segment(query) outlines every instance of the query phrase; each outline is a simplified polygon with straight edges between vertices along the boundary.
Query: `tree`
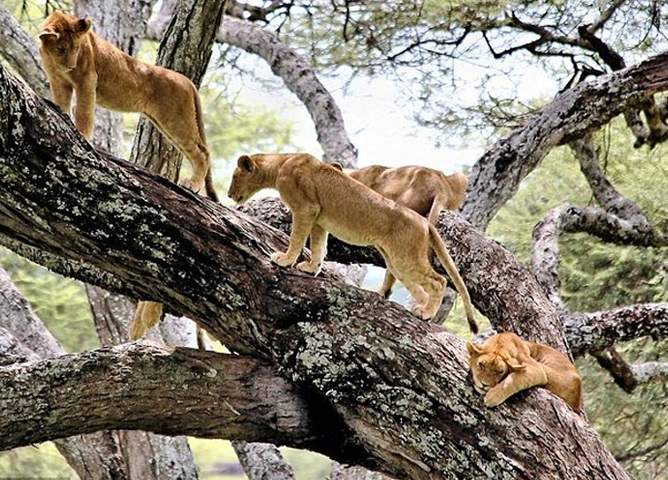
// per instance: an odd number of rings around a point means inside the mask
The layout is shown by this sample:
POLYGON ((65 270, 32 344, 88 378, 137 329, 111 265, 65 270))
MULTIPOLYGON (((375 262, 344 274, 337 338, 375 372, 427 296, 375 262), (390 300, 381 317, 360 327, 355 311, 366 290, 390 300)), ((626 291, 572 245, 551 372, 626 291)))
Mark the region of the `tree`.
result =
MULTIPOLYGON (((164 433, 198 433, 250 440, 260 439, 313 448, 344 462, 364 465, 401 478, 473 478, 483 470, 489 475, 509 474, 517 478, 575 478, 585 473, 598 479, 627 477, 592 432, 545 392, 533 392, 493 412, 482 410, 467 380, 461 340, 415 320, 403 309, 342 284, 331 272, 318 280, 274 268, 266 262, 268 249, 285 244, 285 238, 249 217, 215 206, 108 155, 93 152, 61 119, 3 72, 1 94, 8 100, 0 111, 0 172, 9 180, 0 187, 0 231, 3 243, 53 269, 134 297, 160 299, 175 313, 187 313, 241 355, 243 374, 273 388, 280 405, 253 407, 258 393, 234 384, 235 358, 177 350, 174 355, 138 347, 101 350, 37 365, 16 365, 3 390, 9 392, 5 406, 25 414, 35 407, 9 395, 18 388, 54 387, 54 379, 65 379, 64 390, 80 394, 58 397, 49 418, 31 417, 47 426, 41 433, 46 438, 106 427, 142 428, 164 433), (180 381, 192 386, 196 403, 161 402, 169 417, 155 416, 155 404, 118 403, 118 408, 89 410, 85 393, 118 399, 174 388, 180 381), (202 417, 193 418, 194 405, 207 405, 205 392, 216 391, 210 377, 238 393, 230 413, 213 402, 202 417), (109 380, 84 393, 74 372, 109 380), (174 380, 155 386, 146 382, 156 375, 155 367, 164 368, 174 380), (91 415, 86 422, 66 422, 72 406, 91 415), (128 389, 118 389, 116 368, 127 364, 128 389), (557 435, 530 440, 528 429, 557 435), (289 424, 274 424, 287 411, 295 413, 289 424), (69 188, 54 195, 54 181, 69 188), (551 466, 545 461, 546 450, 553 456, 551 466), (583 458, 571 454, 576 444, 583 458), (233 413, 243 406, 243 419, 233 413)), ((548 255, 533 256, 540 284, 515 258, 456 215, 444 214, 440 225, 477 306, 498 330, 511 330, 578 355, 621 339, 648 333, 665 336, 665 304, 629 306, 618 311, 571 314, 561 308, 557 268, 559 234, 564 230, 585 229, 606 239, 664 246, 666 238, 604 183, 595 167, 585 170, 602 209, 567 207, 555 211, 543 223, 536 241, 548 255), (612 203, 625 208, 612 212, 612 203)), ((618 114, 634 109, 647 96, 667 89, 665 54, 568 90, 489 150, 473 169, 469 200, 462 211, 473 224, 482 229, 553 146, 581 139, 581 163, 592 165, 586 135, 618 114)), ((286 211, 269 200, 250 210, 268 222, 286 229, 286 211)), ((35 430, 4 424, 5 447, 36 441, 35 430)), ((332 259, 378 262, 377 254, 332 244, 332 259)), ((20 417, 6 409, 8 422, 20 417)), ((257 19, 268 11, 250 14, 257 19)))
MULTIPOLYGON (((250 218, 197 197, 165 181, 91 149, 58 114, 17 83, 3 69, 2 94, 7 99, 0 128, 3 153, 0 170, 7 180, 0 191, 2 232, 25 246, 43 250, 52 269, 71 268, 73 258, 87 259, 73 274, 84 280, 137 297, 158 299, 175 311, 191 315, 238 354, 260 356, 297 384, 308 409, 331 408, 330 428, 313 428, 314 436, 270 434, 270 425, 264 425, 264 439, 307 446, 344 461, 363 464, 399 477, 433 478, 434 472, 468 478, 481 468, 513 472, 519 478, 579 475, 583 468, 603 478, 626 478, 592 431, 556 400, 543 392, 531 392, 525 401, 499 408, 503 415, 491 415, 481 409, 467 380, 461 340, 409 316, 403 308, 387 304, 375 295, 338 283, 329 275, 316 279, 270 266, 266 259, 267 248, 284 245, 286 239, 250 218), (528 414, 532 427, 559 436, 559 442, 523 438, 528 414), (557 446, 575 443, 588 454, 577 458, 557 446), (541 448, 551 450, 550 466, 536 462, 541 448), (67 187, 55 199, 49 190, 66 179, 67 187), (511 447, 515 453, 513 462, 500 453, 511 447), (14 215, 28 204, 32 207, 29 215, 14 215), (568 422, 569 430, 564 430, 548 422, 568 422), (547 403, 559 414, 546 415, 547 403), (427 446, 422 441, 425 431, 431 438, 427 446), (406 408, 397 412, 396 401, 406 408), (120 261, 134 256, 136 262, 120 261), (196 271, 186 265, 200 265, 196 271)), ((67 435, 82 430, 124 426, 175 434, 177 427, 204 434, 201 422, 192 421, 189 428, 177 420, 179 409, 168 399, 160 419, 153 403, 143 404, 113 403, 121 408, 86 409, 90 422, 67 422, 53 407, 72 412, 72 402, 86 402, 84 394, 71 395, 73 384, 81 384, 65 372, 83 371, 79 362, 92 355, 90 367, 113 368, 116 353, 103 351, 57 361, 54 374, 69 380, 66 399, 51 402, 50 422, 38 435, 67 435)), ((498 264, 517 261, 456 216, 448 215, 445 231, 461 244, 449 242, 478 307, 499 325, 507 322, 519 331, 534 327, 513 325, 506 315, 523 310, 522 303, 500 314, 482 301, 476 280, 492 258, 498 264), (478 251, 461 252, 475 245, 478 251)), ((6 425, 4 447, 36 441, 37 430, 6 425)), ((527 275, 526 280, 535 308, 542 291, 527 275)), ((8 382, 35 380, 29 369, 7 378, 8 382)), ((96 371, 93 378, 110 378, 112 383, 96 382, 101 389, 114 388, 113 376, 96 371)), ((38 415, 34 408, 11 398, 11 405, 38 415)), ((138 388, 143 388, 141 369, 133 368, 138 388)), ((540 319, 550 316, 550 303, 545 301, 540 319)), ((565 342, 552 334, 551 343, 565 349, 565 342)), ((21 389, 14 382, 1 390, 11 393, 21 389)), ((214 373, 203 367, 199 379, 204 381, 214 373)), ((186 359, 168 361, 202 364, 185 353, 186 359)), ((21 416, 8 411, 4 417, 13 422, 21 416)), ((44 379, 47 372, 41 364, 35 368, 44 379)), ((171 389, 169 379, 160 379, 161 385, 171 389)), ((656 66, 657 59, 637 69, 656 66)))

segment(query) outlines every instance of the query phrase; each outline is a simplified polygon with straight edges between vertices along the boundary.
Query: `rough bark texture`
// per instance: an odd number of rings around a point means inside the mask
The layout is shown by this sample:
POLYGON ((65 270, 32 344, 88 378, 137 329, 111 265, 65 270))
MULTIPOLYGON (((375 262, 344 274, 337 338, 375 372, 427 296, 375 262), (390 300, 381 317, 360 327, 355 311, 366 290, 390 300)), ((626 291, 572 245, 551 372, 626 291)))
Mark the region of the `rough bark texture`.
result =
POLYGON ((520 183, 538 164, 554 146, 566 144, 591 132, 617 115, 628 109, 646 95, 668 89, 668 54, 664 53, 631 67, 583 83, 559 95, 548 105, 528 119, 523 126, 517 129, 508 137, 497 142, 475 164, 469 177, 469 187, 467 196, 460 210, 467 219, 478 228, 484 229, 502 205, 515 194, 520 183))
POLYGON ((48 80, 39 60, 37 41, 26 34, 17 21, 5 7, 0 4, 0 37, 2 40, 0 43, 0 54, 35 91, 40 95, 44 97, 50 98, 48 80))
MULTIPOLYGON (((604 447, 595 432, 558 399, 542 389, 522 394, 492 411, 485 408, 469 382, 463 341, 374 294, 349 286, 327 271, 315 278, 292 269, 277 269, 267 258, 272 249, 286 247, 286 237, 247 216, 208 201, 161 178, 119 160, 96 153, 60 116, 0 69, 0 161, 0 233, 52 254, 87 263, 120 279, 120 293, 162 301, 174 312, 190 314, 232 350, 272 361, 280 373, 309 392, 309 404, 329 423, 315 429, 331 436, 322 443, 312 439, 309 447, 346 463, 359 464, 401 478, 426 479, 491 477, 514 479, 629 478, 604 447)), ((104 356, 120 354, 119 349, 103 350, 51 361, 52 365, 71 362, 67 374, 32 364, 4 367, 13 373, 1 376, 8 383, 0 392, 19 392, 25 400, 36 399, 31 408, 21 410, 26 417, 40 413, 38 396, 24 395, 44 378, 67 382, 105 365, 104 356)), ((50 409, 66 403, 68 412, 40 428, 0 429, 0 438, 7 439, 11 431, 16 443, 40 441, 51 435, 63 435, 65 426, 74 429, 104 428, 108 424, 86 420, 88 410, 75 404, 87 397, 82 394, 51 397, 50 409)), ((130 404, 139 409, 142 399, 154 407, 157 398, 138 395, 130 402, 114 402, 109 396, 98 406, 120 429, 137 420, 133 428, 188 433, 201 426, 189 413, 188 432, 177 430, 172 422, 155 422, 155 407, 149 419, 117 414, 130 404)), ((160 375, 155 354, 138 368, 142 380, 171 386, 176 374, 160 375)), ((223 393, 197 396, 193 405, 219 412, 213 403, 227 395, 223 393)), ((113 372, 110 379, 126 376, 120 357, 107 364, 113 372)), ((9 402, 0 419, 20 420, 15 403, 9 402)), ((189 369, 193 383, 210 371, 210 365, 189 369)), ((177 350, 177 358, 184 354, 188 361, 211 354, 177 350)), ((182 388, 174 398, 176 402, 192 400, 182 388)), ((464 232, 475 231, 463 222, 452 222, 464 232)), ((84 279, 106 287, 105 277, 84 279)), ((247 437, 247 418, 238 416, 247 437)), ((474 268, 461 268, 464 276, 473 274, 474 268)), ((487 249, 488 243, 473 243, 477 249, 487 249)))
POLYGON ((292 480, 296 479, 293 469, 285 460, 279 450, 275 445, 264 443, 250 443, 243 441, 232 442, 234 449, 243 468, 248 480, 292 480))
MULTIPOLYGON (((5 271, 0 268, 0 329, 3 341, 0 341, 0 358, 10 353, 15 358, 2 364, 10 364, 16 361, 32 361, 53 358, 66 353, 54 337, 50 334, 41 321, 34 313, 26 300, 16 288, 5 271)), ((111 433, 101 431, 83 435, 77 435, 55 441, 56 447, 80 478, 84 479, 91 478, 102 480, 128 480, 125 462, 111 433)))
MULTIPOLYGON (((328 162, 337 162, 348 168, 357 167, 357 151, 347 135, 342 114, 332 97, 306 60, 284 43, 274 34, 250 22, 226 15, 222 26, 217 36, 218 41, 240 48, 265 60, 274 74, 282 79, 288 89, 295 94, 309 112, 315 127, 318 141, 324 152, 324 160, 328 162)), ((175 1, 164 1, 160 12, 151 22, 148 33, 149 37, 160 38, 175 1)))
MULTIPOLYGON (((46 437, 57 438, 115 428, 148 430, 168 435, 183 434, 212 438, 267 439, 302 447, 308 446, 311 439, 318 438, 304 402, 292 386, 265 363, 251 358, 180 348, 165 348, 131 343, 47 360, 10 365, 0 368, 0 384, 2 388, 0 407, 2 411, 0 450, 40 442, 46 437)), ((164 472, 162 478, 183 478, 170 476, 164 472)))
MULTIPOLYGON (((197 469, 186 437, 163 437, 149 432, 133 431, 115 431, 112 435, 122 453, 128 478, 140 480, 158 480, 162 478, 178 478, 184 480, 194 480, 198 478, 197 469)), ((130 55, 136 56, 145 33, 152 6, 156 1, 122 0, 110 3, 85 0, 76 0, 74 9, 79 17, 87 16, 93 19, 96 32, 130 55)), ((108 346, 128 341, 127 334, 129 324, 134 314, 134 305, 122 296, 112 294, 102 289, 88 285, 87 290, 97 332, 103 345, 108 346)), ((96 106, 96 118, 93 145, 117 156, 122 156, 122 115, 96 106)), ((150 337, 158 343, 165 343, 157 330, 150 337)), ((184 2, 184 8, 191 6, 189 2, 184 2)))
MULTIPOLYGON (((182 2, 176 9, 176 2, 164 1, 157 21, 161 27, 159 32, 152 38, 162 38, 158 54, 157 63, 180 72, 189 77, 195 84, 199 85, 208 65, 215 36, 220 29, 225 1, 209 2, 205 11, 198 12, 204 6, 204 2, 196 2, 186 11, 182 2), (186 32, 186 42, 179 37, 186 32)), ((144 121, 139 123, 132 155, 132 161, 146 166, 157 173, 161 172, 173 181, 177 180, 181 162, 181 156, 149 122, 144 121), (155 156, 149 152, 156 152, 155 156)), ((266 478, 293 478, 292 468, 283 461, 277 447, 269 445, 239 444, 235 442, 233 446, 250 480, 266 478)), ((165 329, 167 325, 163 322, 160 329, 165 329)), ((181 323, 187 323, 188 319, 182 318, 181 323)), ((167 316, 173 321, 175 317, 167 316)))
POLYGON ((619 341, 626 341, 645 336, 649 336, 655 339, 668 337, 668 303, 652 303, 650 304, 639 304, 601 312, 568 314, 564 316, 564 327, 570 348, 574 356, 580 356, 590 350, 600 350, 610 346, 619 341))

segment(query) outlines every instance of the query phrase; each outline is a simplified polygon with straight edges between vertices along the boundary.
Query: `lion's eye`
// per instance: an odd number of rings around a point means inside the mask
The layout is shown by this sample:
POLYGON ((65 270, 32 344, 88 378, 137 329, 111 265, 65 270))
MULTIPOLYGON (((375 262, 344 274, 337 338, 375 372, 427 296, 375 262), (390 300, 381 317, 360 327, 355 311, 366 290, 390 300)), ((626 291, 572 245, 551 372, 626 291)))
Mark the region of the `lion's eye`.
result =
POLYGON ((484 371, 485 369, 485 367, 484 363, 480 362, 478 363, 478 367, 480 371, 484 371))
POLYGON ((58 51, 60 54, 64 54, 66 53, 66 49, 64 47, 60 47, 59 46, 58 51))

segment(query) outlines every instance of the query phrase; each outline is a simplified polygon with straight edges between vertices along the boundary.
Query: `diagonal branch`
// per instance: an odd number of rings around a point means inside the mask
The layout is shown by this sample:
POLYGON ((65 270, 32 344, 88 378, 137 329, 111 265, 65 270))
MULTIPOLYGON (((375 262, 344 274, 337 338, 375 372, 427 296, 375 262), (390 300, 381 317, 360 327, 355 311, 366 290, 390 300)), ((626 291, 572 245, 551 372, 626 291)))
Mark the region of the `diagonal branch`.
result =
POLYGON ((599 77, 593 81, 584 82, 575 87, 560 94, 548 105, 532 116, 508 137, 497 142, 476 162, 469 177, 469 187, 468 194, 460 210, 473 225, 484 229, 501 206, 516 193, 520 183, 538 164, 553 147, 566 144, 591 132, 626 110, 648 95, 668 89, 668 53, 663 53, 632 67, 599 77))
POLYGON ((21 27, 17 21, 4 6, 0 3, 0 36, 3 40, 0 43, 0 56, 8 62, 26 82, 28 82, 39 95, 48 98, 49 94, 48 80, 40 62, 37 45, 36 41, 27 34, 21 27))
POLYGON ((586 135, 581 139, 571 142, 569 146, 574 154, 598 204, 608 213, 619 217, 633 224, 640 231, 646 231, 651 230, 651 224, 640 208, 616 190, 606 177, 601 168, 598 155, 591 135, 586 135))

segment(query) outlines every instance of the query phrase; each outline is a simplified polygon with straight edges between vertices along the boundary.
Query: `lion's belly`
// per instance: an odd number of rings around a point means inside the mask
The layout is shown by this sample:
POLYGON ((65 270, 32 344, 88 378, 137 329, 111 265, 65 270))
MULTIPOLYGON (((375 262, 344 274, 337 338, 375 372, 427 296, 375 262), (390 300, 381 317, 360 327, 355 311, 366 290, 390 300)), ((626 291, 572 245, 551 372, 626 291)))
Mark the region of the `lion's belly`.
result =
POLYGON ((373 245, 376 243, 376 236, 367 231, 360 223, 364 219, 347 219, 343 221, 339 218, 321 214, 317 222, 321 227, 339 239, 349 244, 362 246, 373 245))

